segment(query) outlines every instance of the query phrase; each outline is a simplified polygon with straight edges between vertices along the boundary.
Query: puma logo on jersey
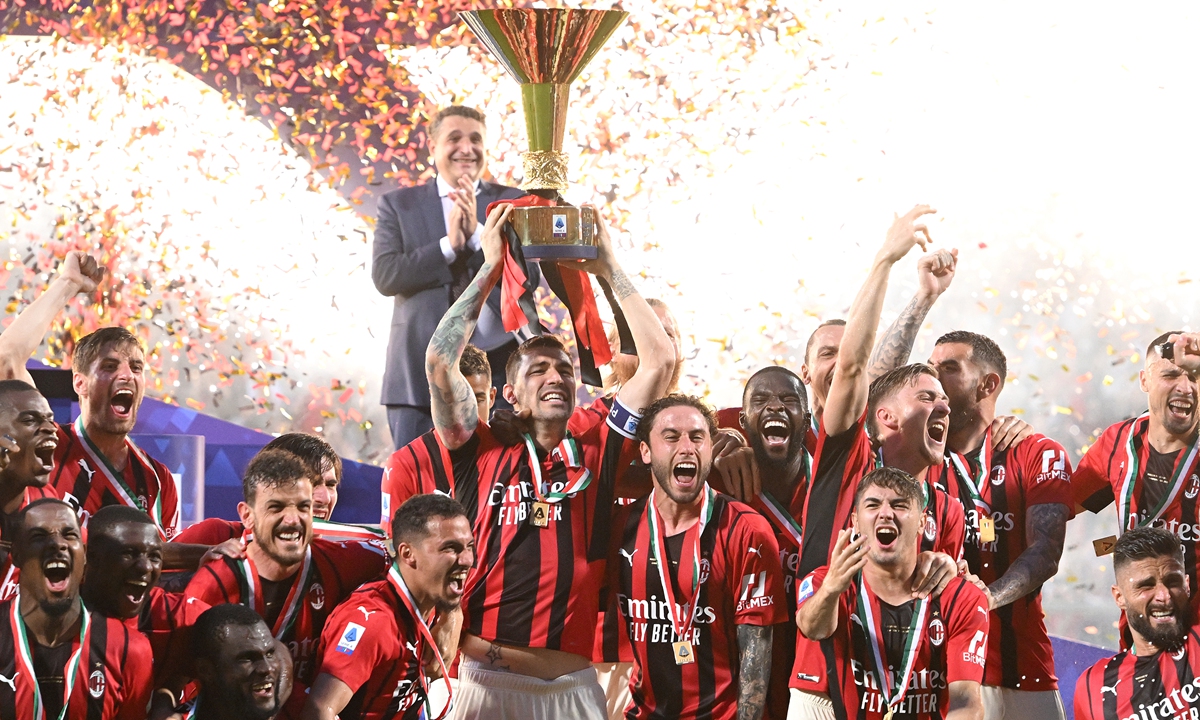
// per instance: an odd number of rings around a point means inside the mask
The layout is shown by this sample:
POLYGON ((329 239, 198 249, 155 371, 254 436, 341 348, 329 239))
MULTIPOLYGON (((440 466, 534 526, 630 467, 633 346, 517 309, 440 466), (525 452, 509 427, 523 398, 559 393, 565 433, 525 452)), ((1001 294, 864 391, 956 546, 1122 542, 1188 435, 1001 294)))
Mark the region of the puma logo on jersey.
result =
POLYGON ((14 693, 16 693, 15 680, 20 674, 18 670, 10 679, 0 674, 0 682, 7 684, 14 693))
POLYGON ((804 680, 810 682, 817 682, 821 679, 817 676, 804 673, 797 673, 797 679, 804 680))
POLYGON ((619 549, 619 554, 625 558, 629 563, 630 567, 634 566, 633 565, 633 558, 637 551, 636 547, 632 552, 628 552, 623 548, 619 549))
POLYGON ((87 473, 90 483, 95 473, 95 471, 91 469, 87 463, 85 459, 79 459, 78 463, 83 470, 83 471, 87 473))
POLYGON ((369 616, 379 611, 368 611, 361 605, 356 608, 363 613, 364 617, 364 622, 369 621, 369 616))
POLYGON ((1119 684, 1121 680, 1120 678, 1111 686, 1103 686, 1102 684, 1101 691, 1102 696, 1105 692, 1109 692, 1116 696, 1116 689, 1119 684))
POLYGON ((760 546, 756 546, 748 547, 747 549, 747 553, 756 555, 761 558, 760 546))
POLYGON ((983 614, 984 614, 986 618, 988 615, 988 610, 984 608, 981 606, 975 605, 975 609, 983 614))
POLYGON ((417 653, 417 649, 410 641, 405 641, 405 646, 407 650, 415 655, 417 653))

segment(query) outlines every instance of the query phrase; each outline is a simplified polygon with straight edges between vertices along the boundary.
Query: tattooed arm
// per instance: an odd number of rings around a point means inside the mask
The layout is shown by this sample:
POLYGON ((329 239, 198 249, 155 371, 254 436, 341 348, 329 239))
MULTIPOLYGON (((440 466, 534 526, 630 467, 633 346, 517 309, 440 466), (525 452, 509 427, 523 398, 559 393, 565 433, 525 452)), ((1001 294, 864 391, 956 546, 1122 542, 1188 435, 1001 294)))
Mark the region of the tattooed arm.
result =
POLYGON ((960 681, 949 682, 949 706, 946 720, 982 720, 984 716, 984 710, 981 697, 980 682, 960 681))
POLYGON ((872 354, 869 362, 868 376, 872 380, 897 367, 908 363, 915 338, 927 314, 940 295, 948 288, 953 279, 956 267, 957 250, 940 250, 922 256, 918 263, 918 292, 884 334, 872 354))
POLYGON ((638 367, 633 376, 623 384, 618 394, 622 404, 635 412, 639 412, 666 393, 672 377, 675 363, 674 347, 656 314, 637 290, 617 262, 613 252, 609 235, 604 223, 597 220, 598 259, 569 265, 584 270, 608 281, 627 320, 639 360, 638 367))
POLYGON ((741 624, 736 626, 740 659, 739 682, 739 697, 737 707, 737 720, 758 720, 762 717, 770 677, 772 654, 772 627, 741 624))
POLYGON ((473 436, 478 423, 478 407, 472 389, 459 369, 459 360, 478 320, 479 314, 489 294, 500 276, 503 247, 502 230, 513 207, 506 204, 496 207, 488 218, 481 238, 485 257, 484 263, 468 287, 442 318, 427 348, 426 373, 430 388, 432 413, 435 429, 444 445, 451 450, 461 447, 473 436))
POLYGON ((1029 594, 1055 575, 1064 545, 1066 521, 1069 513, 1067 506, 1059 503, 1047 503, 1030 506, 1027 510, 1026 525, 1027 547, 1002 576, 987 588, 991 609, 1002 607, 1029 594))

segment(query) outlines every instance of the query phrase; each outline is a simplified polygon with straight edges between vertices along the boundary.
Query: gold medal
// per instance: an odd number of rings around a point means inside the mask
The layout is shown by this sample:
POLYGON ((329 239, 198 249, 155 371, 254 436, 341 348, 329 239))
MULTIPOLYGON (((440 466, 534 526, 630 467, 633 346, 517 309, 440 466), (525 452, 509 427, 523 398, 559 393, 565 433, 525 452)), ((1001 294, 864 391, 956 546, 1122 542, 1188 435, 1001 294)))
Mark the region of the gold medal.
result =
POLYGON ((893 716, 894 712, 893 708, 890 705, 887 710, 883 716, 883 720, 891 720, 893 716))
POLYGON ((529 521, 532 526, 540 528, 546 528, 549 524, 550 507, 549 503, 543 502, 534 502, 531 508, 531 512, 529 521))
POLYGON ((979 533, 981 542, 989 543, 995 541, 995 522, 990 516, 982 515, 979 519, 979 533))
POLYGON ((684 665, 693 663, 695 661, 693 649, 691 642, 687 641, 679 641, 672 644, 675 658, 677 665, 684 665))

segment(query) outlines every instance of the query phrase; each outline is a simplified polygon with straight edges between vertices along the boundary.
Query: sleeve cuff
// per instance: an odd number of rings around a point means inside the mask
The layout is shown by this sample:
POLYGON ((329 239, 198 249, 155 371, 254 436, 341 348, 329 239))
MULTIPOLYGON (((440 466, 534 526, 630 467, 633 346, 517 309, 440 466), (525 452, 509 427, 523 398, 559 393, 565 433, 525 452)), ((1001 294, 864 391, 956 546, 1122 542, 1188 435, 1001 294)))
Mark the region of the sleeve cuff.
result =
POLYGON ((483 230, 483 225, 477 222, 476 228, 470 237, 467 242, 468 249, 473 253, 479 251, 481 247, 481 234, 483 230))
POLYGON ((440 248, 445 261, 448 265, 454 262, 457 256, 449 241, 448 236, 444 236, 440 239, 439 244, 440 248))

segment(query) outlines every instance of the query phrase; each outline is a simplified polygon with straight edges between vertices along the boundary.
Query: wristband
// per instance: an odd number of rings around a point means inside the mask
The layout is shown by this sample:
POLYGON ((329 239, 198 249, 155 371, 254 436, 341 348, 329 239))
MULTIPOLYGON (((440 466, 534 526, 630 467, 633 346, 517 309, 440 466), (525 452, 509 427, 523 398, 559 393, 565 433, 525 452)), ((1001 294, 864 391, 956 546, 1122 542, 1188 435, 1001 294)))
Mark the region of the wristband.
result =
POLYGON ((628 439, 635 439, 636 431, 642 415, 624 406, 617 397, 614 397, 607 421, 611 428, 628 439))

